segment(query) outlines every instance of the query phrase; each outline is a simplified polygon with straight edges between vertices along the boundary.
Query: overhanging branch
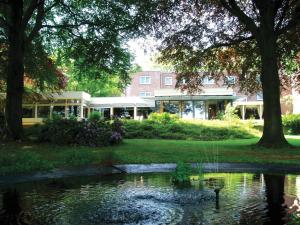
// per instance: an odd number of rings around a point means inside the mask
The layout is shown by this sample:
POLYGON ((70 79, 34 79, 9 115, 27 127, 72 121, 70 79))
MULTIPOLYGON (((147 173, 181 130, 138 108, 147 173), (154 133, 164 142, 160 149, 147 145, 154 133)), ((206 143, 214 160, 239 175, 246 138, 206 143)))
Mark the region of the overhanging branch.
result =
POLYGON ((224 42, 216 43, 209 47, 204 50, 203 53, 207 52, 211 50, 223 47, 229 47, 240 44, 241 43, 247 41, 253 40, 256 39, 252 36, 248 37, 246 37, 238 39, 232 40, 228 42, 224 42))
POLYGON ((244 13, 237 4, 235 0, 220 0, 220 1, 224 8, 228 10, 230 13, 239 18, 239 20, 243 23, 244 23, 247 28, 253 35, 257 35, 258 29, 256 25, 251 18, 244 13))

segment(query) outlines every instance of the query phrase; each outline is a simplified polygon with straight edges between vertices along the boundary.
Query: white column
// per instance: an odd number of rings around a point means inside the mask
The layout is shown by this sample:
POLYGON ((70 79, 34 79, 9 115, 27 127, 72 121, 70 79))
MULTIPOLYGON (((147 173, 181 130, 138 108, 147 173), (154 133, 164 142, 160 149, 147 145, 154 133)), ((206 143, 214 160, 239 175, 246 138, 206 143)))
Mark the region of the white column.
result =
POLYGON ((259 105, 259 111, 258 109, 259 113, 260 120, 264 119, 262 118, 263 114, 263 105, 259 105))
POLYGON ((242 120, 245 120, 245 105, 242 105, 242 120))
POLYGON ((137 120, 138 119, 137 112, 137 107, 135 105, 134 110, 134 120, 137 120))
POLYGON ((80 119, 83 119, 84 117, 84 109, 83 104, 81 104, 80 109, 80 119))
POLYGON ((91 111, 90 107, 89 106, 88 109, 88 115, 87 115, 89 118, 91 111))
POLYGON ((53 112, 53 105, 50 105, 50 117, 48 118, 52 119, 53 115, 52 116, 53 112))
POLYGON ((114 108, 112 107, 110 107, 110 117, 113 118, 114 116, 114 108))
POLYGON ((38 111, 37 102, 35 105, 35 118, 38 118, 38 111))

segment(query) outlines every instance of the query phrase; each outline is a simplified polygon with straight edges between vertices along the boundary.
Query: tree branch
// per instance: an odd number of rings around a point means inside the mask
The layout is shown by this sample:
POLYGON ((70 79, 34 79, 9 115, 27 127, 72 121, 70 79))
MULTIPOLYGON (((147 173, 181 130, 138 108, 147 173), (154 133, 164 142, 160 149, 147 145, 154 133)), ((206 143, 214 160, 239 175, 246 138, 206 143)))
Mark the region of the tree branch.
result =
MULTIPOLYGON (((38 9, 37 15, 36 17, 35 24, 33 28, 28 36, 24 41, 28 43, 32 41, 35 36, 36 38, 36 36, 41 28, 42 28, 42 22, 44 18, 45 14, 44 4, 39 4, 38 9)), ((44 2, 44 0, 40 1, 43 2, 44 2)))
POLYGON ((284 34, 286 32, 292 29, 298 27, 296 26, 300 26, 300 0, 297 0, 293 2, 295 8, 291 19, 286 26, 282 28, 277 30, 276 33, 278 35, 284 34))
POLYGON ((29 21, 37 7, 38 7, 39 3, 43 3, 44 5, 44 0, 31 0, 29 5, 27 9, 24 13, 22 22, 22 26, 25 31, 25 29, 29 21))
MULTIPOLYGON (((282 13, 276 26, 275 27, 275 32, 281 27, 284 19, 286 15, 290 5, 289 4, 289 0, 286 0, 284 5, 283 6, 282 13)), ((281 3, 283 4, 283 0, 281 3)))
POLYGON ((249 36, 251 37, 246 37, 238 39, 232 40, 228 42, 216 43, 209 47, 204 50, 203 53, 207 52, 214 49, 224 47, 231 47, 231 46, 239 44, 245 41, 255 40, 254 36, 249 36))
POLYGON ((227 0, 220 0, 220 1, 224 8, 228 10, 230 13, 239 18, 239 20, 243 22, 245 24, 247 28, 253 35, 257 35, 258 31, 258 28, 251 18, 244 13, 237 4, 235 0, 228 0, 228 3, 227 0))

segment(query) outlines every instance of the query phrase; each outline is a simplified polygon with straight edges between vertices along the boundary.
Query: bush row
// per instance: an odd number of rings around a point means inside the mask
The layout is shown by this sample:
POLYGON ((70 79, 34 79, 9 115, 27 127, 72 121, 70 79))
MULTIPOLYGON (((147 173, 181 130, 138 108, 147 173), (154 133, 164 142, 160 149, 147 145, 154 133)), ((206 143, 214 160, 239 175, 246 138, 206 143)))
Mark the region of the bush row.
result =
POLYGON ((120 120, 108 121, 98 120, 78 121, 75 119, 56 118, 47 120, 41 125, 37 125, 27 130, 28 135, 35 138, 40 142, 47 142, 57 144, 68 145, 72 144, 77 145, 90 146, 94 147, 99 146, 105 146, 110 145, 117 144, 121 142, 124 134, 122 124, 120 120))
POLYGON ((208 123, 199 123, 187 122, 179 120, 175 118, 170 118, 166 115, 162 113, 161 118, 156 118, 160 116, 155 114, 155 117, 149 116, 151 117, 147 120, 142 121, 126 120, 124 122, 125 138, 154 138, 169 139, 192 140, 217 140, 234 138, 238 139, 249 138, 254 137, 252 130, 255 129, 246 128, 245 124, 241 125, 229 125, 229 123, 222 121, 223 124, 226 123, 226 126, 213 126, 208 123))
POLYGON ((284 115, 282 118, 283 125, 286 133, 291 134, 300 134, 300 114, 291 114, 287 115, 284 115))

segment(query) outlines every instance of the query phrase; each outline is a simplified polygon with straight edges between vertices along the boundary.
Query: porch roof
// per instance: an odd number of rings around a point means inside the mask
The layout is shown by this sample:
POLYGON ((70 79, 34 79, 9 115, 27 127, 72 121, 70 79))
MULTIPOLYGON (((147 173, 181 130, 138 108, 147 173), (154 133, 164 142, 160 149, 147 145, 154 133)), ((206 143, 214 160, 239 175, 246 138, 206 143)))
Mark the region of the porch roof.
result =
POLYGON ((172 95, 174 96, 157 96, 156 95, 155 100, 234 100, 238 98, 236 96, 228 95, 180 95, 176 96, 172 95))
POLYGON ((119 107, 155 107, 155 102, 153 98, 130 97, 92 97, 91 100, 90 107, 95 107, 95 108, 99 107, 100 108, 119 107))

